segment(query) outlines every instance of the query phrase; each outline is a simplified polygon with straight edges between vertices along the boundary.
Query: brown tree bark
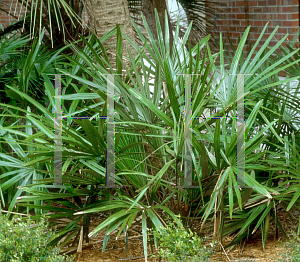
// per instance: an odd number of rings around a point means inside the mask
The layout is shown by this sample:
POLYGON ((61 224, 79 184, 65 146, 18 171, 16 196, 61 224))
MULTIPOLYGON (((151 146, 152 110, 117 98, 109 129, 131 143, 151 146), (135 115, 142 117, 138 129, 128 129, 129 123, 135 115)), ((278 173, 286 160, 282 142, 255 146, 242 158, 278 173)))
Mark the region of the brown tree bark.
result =
MULTIPOLYGON (((101 38, 106 33, 113 28, 118 24, 122 27, 123 26, 122 32, 127 36, 135 43, 135 37, 131 22, 130 17, 127 0, 91 0, 90 8, 88 8, 89 19, 91 22, 95 32, 98 38, 101 38)), ((113 66, 115 69, 115 64, 116 58, 114 54, 116 49, 116 34, 110 38, 112 43, 113 47, 109 53, 111 57, 113 66)), ((123 55, 128 57, 127 47, 129 48, 131 53, 135 56, 135 51, 133 47, 123 37, 123 55)))

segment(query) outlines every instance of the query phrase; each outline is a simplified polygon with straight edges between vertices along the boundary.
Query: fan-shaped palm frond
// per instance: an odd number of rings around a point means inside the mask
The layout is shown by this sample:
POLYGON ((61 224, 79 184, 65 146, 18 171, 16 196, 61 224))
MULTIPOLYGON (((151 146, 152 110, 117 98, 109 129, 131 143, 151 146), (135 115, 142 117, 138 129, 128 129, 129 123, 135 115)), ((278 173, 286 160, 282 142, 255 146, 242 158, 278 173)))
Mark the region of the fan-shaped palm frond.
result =
MULTIPOLYGON (((44 42, 51 43, 53 48, 54 42, 56 46, 66 42, 66 40, 73 40, 77 38, 79 33, 83 34, 83 35, 87 33, 83 23, 82 16, 85 3, 83 0, 46 0, 48 1, 40 0, 24 0, 26 1, 18 0, 11 0, 11 8, 20 4, 19 8, 14 10, 13 17, 16 17, 18 21, 17 26, 14 26, 13 30, 19 29, 21 24, 19 20, 21 19, 23 23, 22 28, 23 32, 25 24, 29 23, 28 30, 23 33, 29 34, 32 38, 37 35, 40 35, 44 28, 46 32, 44 39, 44 42)), ((12 15, 11 10, 9 11, 10 15, 12 15)))

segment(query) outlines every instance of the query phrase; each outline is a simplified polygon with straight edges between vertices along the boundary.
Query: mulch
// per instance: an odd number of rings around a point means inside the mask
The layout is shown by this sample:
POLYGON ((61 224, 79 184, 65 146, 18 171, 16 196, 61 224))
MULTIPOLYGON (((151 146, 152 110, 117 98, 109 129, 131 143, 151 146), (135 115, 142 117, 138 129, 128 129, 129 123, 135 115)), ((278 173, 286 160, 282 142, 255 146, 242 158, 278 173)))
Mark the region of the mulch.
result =
MULTIPOLYGON (((108 244, 105 252, 102 252, 102 242, 104 237, 105 231, 91 238, 89 242, 93 245, 89 245, 85 250, 84 248, 81 254, 77 254, 77 262, 88 262, 93 261, 98 262, 107 261, 137 261, 135 262, 145 261, 143 254, 143 244, 141 235, 130 229, 129 232, 129 236, 128 253, 126 251, 124 239, 121 237, 116 240, 117 232, 111 236, 111 240, 108 244)), ((277 238, 276 239, 275 222, 271 217, 270 222, 270 226, 268 238, 265 249, 263 250, 260 230, 257 230, 250 241, 249 239, 243 248, 237 245, 229 252, 226 249, 226 255, 223 251, 222 255, 219 253, 213 255, 210 261, 264 261, 266 262, 273 261, 277 258, 279 253, 283 250, 281 242, 286 240, 280 230, 277 238)), ((292 230, 296 232, 299 219, 299 211, 293 211, 292 213, 295 219, 293 223, 284 210, 279 210, 277 214, 278 218, 286 232, 292 230)), ((104 218, 93 217, 91 224, 93 229, 102 222, 104 218)), ((147 261, 160 261, 156 258, 151 257, 151 248, 148 243, 148 251, 150 254, 147 261)), ((223 237, 223 247, 233 239, 229 236, 223 237)), ((213 232, 208 232, 208 240, 211 234, 213 232)), ((134 229, 138 230, 138 224, 134 229)))

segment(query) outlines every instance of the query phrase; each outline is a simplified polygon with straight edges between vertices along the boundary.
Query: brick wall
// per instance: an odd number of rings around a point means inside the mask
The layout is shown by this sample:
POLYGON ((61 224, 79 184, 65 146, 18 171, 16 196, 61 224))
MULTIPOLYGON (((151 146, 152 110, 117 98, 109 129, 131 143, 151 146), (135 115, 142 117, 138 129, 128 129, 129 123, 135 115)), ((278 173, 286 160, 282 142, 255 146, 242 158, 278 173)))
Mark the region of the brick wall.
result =
MULTIPOLYGON (((279 28, 275 36, 279 41, 288 32, 290 41, 299 27, 299 0, 262 0, 250 1, 246 0, 242 1, 232 0, 219 0, 225 4, 223 13, 217 15, 218 19, 217 26, 220 31, 225 44, 229 43, 227 36, 229 36, 235 47, 237 46, 239 36, 241 37, 243 33, 248 26, 252 26, 249 33, 248 39, 254 43, 257 39, 266 23, 269 22, 261 43, 263 43, 264 39, 268 38, 278 24, 279 28)), ((275 39, 269 44, 273 45, 277 42, 275 39)))
POLYGON ((12 0, 2 0, 2 2, 0 2, 0 22, 4 28, 17 19, 20 9, 20 4, 17 5, 17 11, 15 14, 16 0, 13 0, 13 4, 11 10, 10 9, 11 4, 12 0), (10 10, 11 15, 7 14, 9 13, 10 10), (6 11, 3 11, 4 9, 6 11), (3 10, 1 10, 2 8, 3 10))

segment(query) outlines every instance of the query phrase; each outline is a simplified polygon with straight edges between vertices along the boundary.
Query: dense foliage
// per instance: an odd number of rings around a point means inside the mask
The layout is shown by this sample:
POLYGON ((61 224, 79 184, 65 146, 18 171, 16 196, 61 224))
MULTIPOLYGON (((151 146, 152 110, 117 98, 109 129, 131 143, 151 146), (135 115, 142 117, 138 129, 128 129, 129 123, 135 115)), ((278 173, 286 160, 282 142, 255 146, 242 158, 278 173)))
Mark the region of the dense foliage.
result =
POLYGON ((163 36, 158 22, 157 29, 158 41, 155 41, 144 18, 150 42, 146 41, 138 26, 134 25, 144 44, 141 48, 128 40, 136 51, 136 56, 123 57, 121 30, 117 27, 98 40, 95 35, 80 38, 83 48, 75 43, 70 44, 73 55, 67 56, 55 51, 49 60, 41 44, 43 35, 34 42, 20 73, 14 73, 14 81, 4 81, 5 88, 15 102, 1 103, 0 128, 0 194, 2 208, 12 211, 32 213, 32 218, 37 220, 47 213, 51 226, 56 225, 59 231, 51 245, 83 241, 105 229, 104 250, 112 233, 124 234, 127 243, 128 230, 132 225, 140 224, 143 237, 144 253, 147 257, 147 229, 162 231, 167 215, 180 224, 175 215, 181 212, 184 228, 192 228, 196 217, 201 218, 201 226, 194 230, 198 233, 213 229, 213 240, 221 240, 224 235, 234 234, 235 238, 227 247, 232 247, 260 228, 264 247, 267 240, 270 218, 274 219, 278 228, 286 235, 275 213, 281 205, 287 212, 299 208, 300 187, 299 158, 300 137, 299 132, 299 85, 292 86, 290 81, 299 79, 299 50, 295 44, 295 38, 286 48, 282 45, 287 36, 282 39, 272 48, 268 45, 277 28, 257 52, 256 48, 266 30, 267 24, 256 43, 245 56, 244 48, 250 28, 247 28, 233 56, 226 56, 221 37, 219 53, 212 53, 208 43, 210 36, 205 37, 192 48, 185 48, 192 25, 187 29, 183 39, 179 38, 179 19, 175 31, 173 48, 171 53, 167 34, 163 36), (115 163, 118 188, 106 189, 98 186, 105 186, 106 172, 106 123, 103 117, 107 115, 107 74, 124 74, 115 77, 115 163), (245 74, 244 92, 245 100, 245 184, 248 188, 234 187, 237 173, 236 168, 236 110, 237 74, 245 74), (65 188, 53 188, 54 176, 54 94, 53 73, 62 74, 62 98, 63 184, 65 188), (180 188, 184 183, 184 143, 186 126, 192 126, 192 153, 193 173, 192 182, 195 188, 180 188), (193 118, 190 123, 185 123, 185 74, 191 74, 193 118), (90 233, 89 229, 91 215, 109 212, 109 216, 90 233), (106 42, 113 34, 117 34, 117 50, 112 50, 106 42), (117 68, 113 69, 107 55, 113 51, 117 58, 117 68), (42 98, 34 97, 30 85, 41 87, 42 98), (198 120, 208 109, 212 118, 198 120), (279 80, 279 72, 287 72, 288 78, 279 80), (275 53, 277 48, 284 50, 284 55, 275 53), (78 119, 85 115, 90 119, 78 119))

